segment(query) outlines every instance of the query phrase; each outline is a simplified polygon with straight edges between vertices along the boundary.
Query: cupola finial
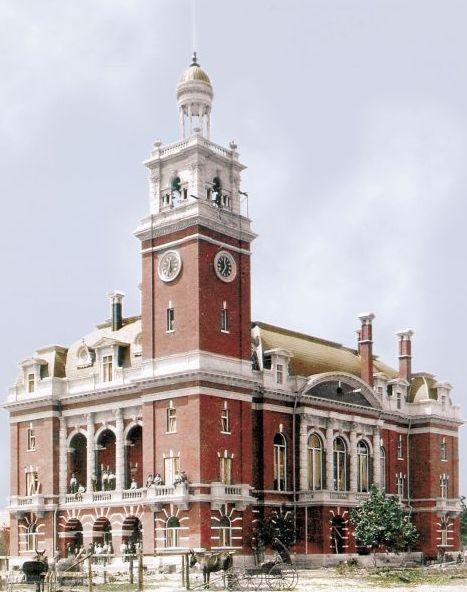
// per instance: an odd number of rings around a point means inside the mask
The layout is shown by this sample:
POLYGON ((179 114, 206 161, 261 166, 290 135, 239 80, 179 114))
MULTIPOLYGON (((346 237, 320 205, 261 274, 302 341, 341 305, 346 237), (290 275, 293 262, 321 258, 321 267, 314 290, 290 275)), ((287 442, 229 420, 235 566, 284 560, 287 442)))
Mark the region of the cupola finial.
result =
POLYGON ((197 59, 197 53, 195 50, 193 53, 191 66, 199 66, 197 59))

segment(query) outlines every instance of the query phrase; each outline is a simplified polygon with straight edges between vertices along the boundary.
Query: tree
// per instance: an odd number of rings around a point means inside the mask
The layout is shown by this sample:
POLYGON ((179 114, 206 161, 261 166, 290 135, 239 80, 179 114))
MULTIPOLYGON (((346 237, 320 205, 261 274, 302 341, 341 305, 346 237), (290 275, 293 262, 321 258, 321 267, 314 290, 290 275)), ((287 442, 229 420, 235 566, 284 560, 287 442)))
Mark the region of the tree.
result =
POLYGON ((9 527, 3 526, 4 527, 0 527, 0 556, 8 556, 9 554, 10 542, 10 531, 9 527))
POLYGON ((467 510, 466 499, 463 495, 460 499, 462 510, 461 509, 460 520, 461 542, 463 547, 467 546, 467 510))
POLYGON ((382 547, 390 551, 400 552, 415 543, 419 536, 415 526, 411 523, 409 514, 401 506, 397 497, 393 496, 387 496, 374 485, 371 485, 369 498, 359 506, 351 511, 350 518, 355 530, 355 536, 358 543, 373 550, 376 565, 376 551, 382 547))
POLYGON ((293 513, 284 506, 277 510, 273 510, 264 521, 258 524, 252 536, 252 545, 258 564, 264 559, 264 550, 267 545, 274 549, 282 556, 285 548, 285 554, 288 555, 286 550, 296 543, 296 537, 293 513))

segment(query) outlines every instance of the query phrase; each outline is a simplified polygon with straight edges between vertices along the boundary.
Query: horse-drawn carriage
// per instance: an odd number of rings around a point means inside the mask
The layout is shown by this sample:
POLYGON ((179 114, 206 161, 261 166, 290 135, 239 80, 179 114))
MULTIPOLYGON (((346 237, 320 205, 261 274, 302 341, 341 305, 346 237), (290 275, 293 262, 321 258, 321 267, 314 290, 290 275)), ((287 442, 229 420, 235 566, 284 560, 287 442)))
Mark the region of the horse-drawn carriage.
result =
POLYGON ((35 585, 35 592, 45 592, 46 587, 48 592, 55 592, 55 581, 54 572, 49 570, 48 562, 44 552, 37 552, 32 560, 26 561, 22 564, 21 571, 13 571, 8 574, 7 581, 7 588, 8 592, 14 592, 14 587, 23 587, 26 585, 35 585))
POLYGON ((224 588, 233 591, 237 590, 244 591, 253 591, 264 589, 275 591, 293 590, 298 582, 298 573, 287 549, 280 540, 276 539, 273 543, 277 553, 273 560, 268 561, 254 567, 241 567, 233 566, 232 553, 228 552, 215 553, 208 556, 201 556, 190 550, 189 566, 193 567, 196 563, 200 564, 203 575, 203 584, 191 588, 209 588, 210 582, 210 574, 214 572, 224 572, 221 576, 211 582, 222 582, 224 588))

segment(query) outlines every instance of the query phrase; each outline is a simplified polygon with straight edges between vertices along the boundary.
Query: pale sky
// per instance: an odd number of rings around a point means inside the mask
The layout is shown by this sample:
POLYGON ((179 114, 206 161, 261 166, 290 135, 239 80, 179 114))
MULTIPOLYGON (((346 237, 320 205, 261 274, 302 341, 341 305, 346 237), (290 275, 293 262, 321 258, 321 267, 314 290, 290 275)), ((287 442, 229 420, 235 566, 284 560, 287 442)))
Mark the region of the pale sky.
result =
MULTIPOLYGON (((464 237, 467 189, 466 162, 467 151, 466 4, 465 0, 197 0, 197 47, 200 62, 214 84, 212 140, 225 145, 233 138, 248 169, 243 176, 243 189, 250 194, 249 212, 259 237, 253 245, 253 318, 354 346, 359 312, 374 311, 374 350, 386 363, 397 366, 396 330, 413 328, 414 371, 428 371, 453 385, 453 398, 466 412, 465 338, 467 331, 467 290, 464 237)), ((168 144, 179 139, 175 87, 180 74, 189 65, 192 49, 191 0, 0 0, 0 191, 3 213, 0 219, 0 254, 4 280, 1 292, 1 384, 4 399, 18 372, 18 364, 45 344, 71 345, 109 315, 108 292, 116 288, 125 291, 124 313, 139 315, 140 243, 131 234, 148 210, 147 178, 143 163, 156 137, 168 144)), ((7 414, 3 410, 0 459, 6 467, 9 446, 7 414)), ((0 500, 9 495, 7 471, 0 485, 0 500)), ((461 441, 463 467, 467 461, 467 437, 461 441)), ((460 491, 467 495, 466 473, 460 491)))

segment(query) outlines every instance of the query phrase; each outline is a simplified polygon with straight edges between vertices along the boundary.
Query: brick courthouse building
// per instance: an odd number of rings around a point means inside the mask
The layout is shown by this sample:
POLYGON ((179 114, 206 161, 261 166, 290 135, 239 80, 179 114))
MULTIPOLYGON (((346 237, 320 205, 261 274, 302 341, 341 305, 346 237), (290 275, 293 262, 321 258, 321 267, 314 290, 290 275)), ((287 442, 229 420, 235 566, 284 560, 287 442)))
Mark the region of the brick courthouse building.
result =
POLYGON ((372 354, 372 314, 361 315, 356 349, 250 320, 250 247, 255 236, 242 209, 241 164, 234 142, 227 149, 210 141, 212 82, 194 59, 177 86, 181 140, 166 146, 157 141, 146 163, 150 179, 149 212, 134 233, 141 243, 142 269, 142 316, 125 318, 121 293, 111 293, 111 318, 68 347, 43 347, 21 364, 21 373, 4 406, 9 411, 11 428, 11 555, 25 559, 36 547, 49 553, 82 544, 107 543, 118 556, 123 542, 141 541, 145 555, 189 548, 236 548, 239 554, 251 554, 252 524, 263 513, 284 505, 296 514, 299 554, 349 553, 355 550, 355 540, 348 519, 350 509, 366 498, 372 481, 402 500, 421 534, 419 548, 429 554, 459 549, 458 448, 459 408, 452 403, 449 384, 438 382, 431 373, 411 373, 411 330, 398 333, 399 369, 391 369, 372 354))

